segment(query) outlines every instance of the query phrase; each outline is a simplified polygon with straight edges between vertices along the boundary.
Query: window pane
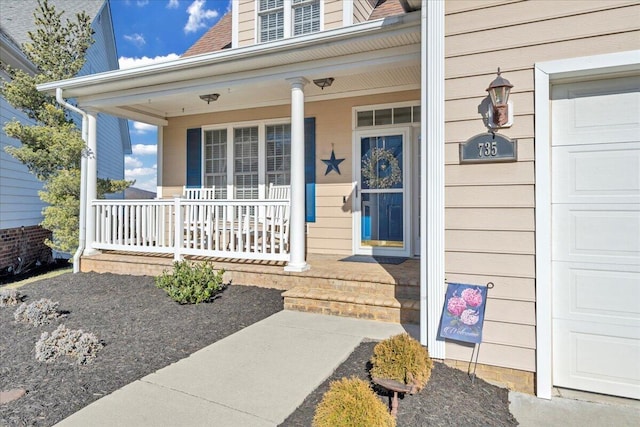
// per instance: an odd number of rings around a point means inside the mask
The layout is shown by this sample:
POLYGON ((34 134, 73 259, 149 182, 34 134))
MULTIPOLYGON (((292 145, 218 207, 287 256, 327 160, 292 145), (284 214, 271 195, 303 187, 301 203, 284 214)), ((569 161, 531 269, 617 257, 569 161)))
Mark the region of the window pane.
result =
POLYGON ((260 0, 260 12, 264 11, 283 7, 283 0, 260 0))
POLYGON ((411 122, 411 118, 412 108, 410 107, 404 107, 400 108, 394 108, 393 112, 394 118, 393 122, 397 124, 398 123, 409 123, 411 122))
POLYGON ((376 110, 375 113, 375 125, 381 125, 392 124, 392 109, 383 109, 381 110, 376 110))
POLYGON ((420 122, 421 120, 421 107, 419 106, 414 106, 413 109, 413 122, 420 122))
POLYGON ((275 12, 260 15, 260 41, 263 42, 280 39, 284 37, 284 13, 282 10, 275 12))
POLYGON ((373 111, 361 111, 357 113, 357 127, 372 126, 373 124, 373 111))
POLYGON ((204 132, 205 138, 205 156, 204 160, 205 176, 204 182, 207 187, 215 186, 215 197, 223 199, 227 197, 226 186, 227 162, 227 130, 209 130, 204 132))
POLYGON ((266 126, 266 183, 277 185, 290 185, 291 141, 291 132, 289 123, 281 125, 266 126))
POLYGON ((300 35, 315 32, 320 30, 320 5, 318 1, 313 1, 315 2, 308 3, 298 6, 294 6, 293 12, 294 28, 294 35, 300 35))
POLYGON ((258 155, 258 127, 234 128, 234 171, 235 197, 239 199, 253 199, 258 198, 258 166, 259 162, 258 155))

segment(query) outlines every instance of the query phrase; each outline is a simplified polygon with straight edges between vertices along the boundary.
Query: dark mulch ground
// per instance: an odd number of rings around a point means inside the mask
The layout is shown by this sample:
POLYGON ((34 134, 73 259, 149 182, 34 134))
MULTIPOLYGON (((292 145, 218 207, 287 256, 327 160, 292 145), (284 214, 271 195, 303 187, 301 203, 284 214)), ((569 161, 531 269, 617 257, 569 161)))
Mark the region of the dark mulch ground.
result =
POLYGON ((13 315, 16 307, 0 307, 0 391, 23 387, 28 393, 16 401, 0 405, 0 425, 19 426, 23 425, 50 426, 92 402, 144 376, 181 359, 198 350, 283 309, 281 291, 234 285, 229 287, 212 303, 193 305, 180 305, 174 302, 161 290, 155 287, 153 278, 90 273, 74 274, 69 273, 23 286, 18 290, 27 296, 26 303, 45 297, 59 302, 59 310, 69 312, 67 317, 37 328, 14 322, 13 315), (54 330, 61 322, 71 329, 79 329, 96 334, 105 344, 94 362, 87 366, 73 365, 66 361, 47 364, 36 361, 34 347, 42 332, 54 330))
MULTIPOLYGON (((507 390, 489 384, 477 378, 473 386, 466 372, 451 368, 441 363, 435 363, 430 380, 422 391, 414 395, 401 395, 398 411, 397 426, 515 426, 519 424, 509 411, 508 394, 507 390)), ((324 393, 328 390, 330 382, 346 377, 356 376, 366 380, 370 379, 368 372, 370 367, 369 361, 373 353, 374 342, 362 342, 347 360, 330 377, 305 399, 301 406, 282 423, 281 427, 306 427, 311 425, 317 404, 321 401, 324 393)), ((385 403, 389 402, 387 394, 381 390, 376 390, 385 403)))
MULTIPOLYGON (((193 305, 180 305, 170 300, 163 291, 154 287, 153 278, 90 273, 74 274, 68 273, 24 286, 19 289, 28 303, 41 298, 49 298, 60 303, 59 310, 68 311, 67 317, 37 328, 15 323, 13 317, 15 307, 0 307, 0 391, 18 388, 27 389, 27 395, 9 404, 0 404, 0 425, 19 426, 25 425, 50 426, 92 402, 135 380, 155 371, 282 309, 281 291, 235 285, 229 287, 212 303, 193 305), (106 345, 91 366, 77 366, 65 361, 47 364, 36 361, 34 346, 41 333, 53 331, 62 322, 68 327, 95 333, 106 345)), ((478 380, 473 386, 465 373, 437 363, 427 387, 416 396, 404 396, 399 405, 398 426, 507 426, 518 425, 508 411, 507 391, 478 380)), ((316 406, 332 381, 351 374, 368 379, 367 363, 372 354, 374 343, 365 342, 359 346, 325 383, 318 387, 282 425, 287 426, 310 426, 316 406)))

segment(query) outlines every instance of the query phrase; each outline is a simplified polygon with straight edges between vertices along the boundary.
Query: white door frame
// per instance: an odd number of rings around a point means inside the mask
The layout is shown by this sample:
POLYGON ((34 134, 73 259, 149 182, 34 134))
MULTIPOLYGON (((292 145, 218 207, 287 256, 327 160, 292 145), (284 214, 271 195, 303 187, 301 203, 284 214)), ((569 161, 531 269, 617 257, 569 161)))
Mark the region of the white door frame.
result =
POLYGON ((355 197, 353 199, 353 254, 360 254, 396 256, 410 256, 413 250, 412 221, 412 188, 411 184, 412 176, 412 160, 413 148, 411 126, 393 126, 354 131, 353 140, 353 169, 355 197), (361 201, 362 195, 361 184, 358 180, 361 160, 360 146, 361 138, 366 137, 386 136, 401 135, 403 139, 403 211, 403 240, 404 244, 403 249, 365 248, 360 245, 361 237, 361 201))
POLYGON ((551 399, 553 383, 552 374, 552 313, 551 252, 552 237, 551 232, 551 163, 550 140, 551 131, 550 110, 550 84, 561 79, 564 81, 599 76, 617 77, 627 72, 640 72, 640 50, 636 50, 608 54, 535 63, 535 76, 535 172, 536 284, 536 392, 539 398, 551 399))

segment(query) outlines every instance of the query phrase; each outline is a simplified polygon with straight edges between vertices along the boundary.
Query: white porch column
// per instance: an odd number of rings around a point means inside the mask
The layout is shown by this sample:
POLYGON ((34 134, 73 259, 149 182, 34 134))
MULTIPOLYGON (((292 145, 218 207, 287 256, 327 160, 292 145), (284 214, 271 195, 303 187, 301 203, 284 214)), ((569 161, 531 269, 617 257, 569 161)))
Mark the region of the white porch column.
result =
POLYGON ((100 252, 93 248, 93 244, 96 236, 95 232, 96 228, 95 219, 95 215, 93 211, 92 203, 97 197, 97 113, 91 111, 87 111, 87 122, 88 126, 87 143, 87 158, 86 162, 87 166, 86 183, 86 210, 85 214, 86 222, 86 245, 83 255, 94 255, 100 252))
POLYGON ((304 87, 309 81, 302 77, 287 79, 291 86, 291 167, 290 234, 290 260, 284 271, 294 271, 298 272, 305 271, 310 268, 305 259, 306 245, 305 206, 305 169, 304 164, 305 160, 304 121, 304 87))
POLYGON ((444 80, 445 76, 445 48, 444 35, 445 25, 444 2, 422 0, 422 27, 421 50, 422 54, 421 121, 421 160, 422 164, 421 225, 421 315, 421 343, 427 345, 431 356, 440 359, 445 359, 445 342, 436 339, 446 290, 445 280, 444 199, 445 185, 444 162, 445 136, 444 132, 445 112, 444 80))

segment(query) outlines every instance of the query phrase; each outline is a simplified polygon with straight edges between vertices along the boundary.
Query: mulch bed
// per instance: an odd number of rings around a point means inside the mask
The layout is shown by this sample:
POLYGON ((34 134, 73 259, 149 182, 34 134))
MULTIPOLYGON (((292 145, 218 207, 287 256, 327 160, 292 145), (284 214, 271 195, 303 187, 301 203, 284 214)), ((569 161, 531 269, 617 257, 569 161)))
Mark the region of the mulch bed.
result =
MULTIPOLYGON (((436 362, 429 381, 422 391, 414 395, 400 395, 397 419, 397 426, 515 426, 519 424, 509 411, 508 390, 491 385, 480 379, 476 379, 473 385, 467 373, 436 362)), ((285 427, 306 427, 311 426, 316 407, 329 387, 330 383, 343 377, 357 376, 369 382, 370 359, 376 342, 364 342, 359 345, 345 362, 339 366, 333 374, 311 394, 304 401, 280 426, 285 427)), ((382 390, 375 390, 385 403, 389 403, 388 394, 382 390)))
POLYGON ((155 287, 153 278, 90 273, 67 274, 39 281, 19 288, 27 303, 44 298, 59 302, 59 311, 68 312, 67 317, 39 327, 16 323, 13 317, 16 307, 0 307, 0 391, 22 388, 28 393, 18 400, 0 405, 0 426, 51 426, 94 401, 122 387, 283 309, 281 291, 277 290, 235 285, 230 286, 212 303, 193 305, 181 305, 172 301, 164 291, 155 287), (52 332, 59 324, 93 333, 105 344, 92 364, 80 366, 64 359, 50 364, 39 362, 35 359, 35 344, 43 332, 52 332))
MULTIPOLYGON (((16 323, 12 317, 16 307, 0 307, 0 391, 21 388, 27 391, 26 395, 12 402, 0 405, 0 426, 50 426, 100 398, 276 312, 283 309, 281 291, 277 290, 235 285, 230 286, 212 303, 193 305, 180 305, 170 300, 163 290, 156 288, 152 277, 89 273, 73 274, 69 273, 23 286, 19 289, 28 303, 44 297, 59 302, 59 310, 67 312, 66 317, 39 328, 16 323), (42 332, 51 332, 62 322, 69 328, 95 333, 104 344, 92 365, 80 366, 64 360, 49 364, 36 361, 34 347, 42 332)), ((398 426, 456 426, 460 425, 511 426, 518 424, 508 410, 508 392, 478 379, 473 386, 465 373, 437 362, 426 388, 416 395, 403 397, 399 404, 398 426)), ((363 342, 329 379, 319 386, 281 426, 310 426, 317 405, 333 380, 354 375, 368 380, 368 365, 375 343, 363 342)), ((380 399, 388 403, 386 395, 379 390, 380 399)))

